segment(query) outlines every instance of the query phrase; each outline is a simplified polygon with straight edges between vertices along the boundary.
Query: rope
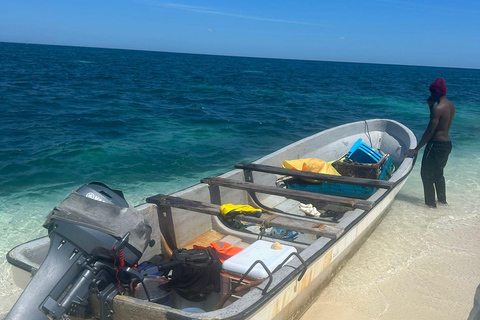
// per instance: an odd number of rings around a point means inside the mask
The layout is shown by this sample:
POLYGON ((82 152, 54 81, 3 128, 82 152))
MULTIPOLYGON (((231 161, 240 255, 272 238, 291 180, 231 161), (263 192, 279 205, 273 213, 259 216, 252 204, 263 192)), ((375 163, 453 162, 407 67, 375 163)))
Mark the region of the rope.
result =
POLYGON ((279 216, 275 214, 272 214, 272 215, 263 221, 262 222, 260 226, 260 232, 258 238, 260 240, 261 240, 263 236, 264 230, 270 227, 270 222, 279 216))
POLYGON ((364 120, 365 124, 365 134, 366 134, 368 138, 370 143, 370 147, 374 148, 373 147, 373 146, 369 130, 368 124, 366 120, 364 120))

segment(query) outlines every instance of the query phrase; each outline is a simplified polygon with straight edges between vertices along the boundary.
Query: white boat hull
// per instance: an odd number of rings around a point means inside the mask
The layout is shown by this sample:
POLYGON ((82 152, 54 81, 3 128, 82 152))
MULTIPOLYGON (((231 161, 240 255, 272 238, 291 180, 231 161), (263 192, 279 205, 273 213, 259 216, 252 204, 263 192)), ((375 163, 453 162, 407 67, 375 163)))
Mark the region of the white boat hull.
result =
MULTIPOLYGON (((111 319, 121 320, 128 319, 280 319, 296 318, 307 309, 320 290, 324 288, 344 264, 357 250, 379 223, 385 215, 414 165, 414 159, 402 157, 406 151, 416 146, 416 138, 410 130, 397 122, 390 120, 377 119, 337 127, 304 139, 277 151, 255 162, 255 163, 280 167, 283 160, 314 157, 329 161, 341 157, 358 138, 370 137, 374 147, 378 148, 394 157, 397 168, 390 181, 397 183, 391 190, 380 189, 367 200, 376 203, 371 210, 354 209, 346 214, 336 227, 344 228, 345 232, 337 239, 321 237, 309 245, 298 245, 301 257, 306 261, 308 268, 302 279, 298 281, 303 267, 297 258, 274 274, 272 283, 267 294, 263 295, 261 290, 254 289, 240 299, 228 306, 218 310, 193 315, 182 310, 125 296, 117 296, 113 303, 114 312, 111 319), (364 134, 367 127, 369 135, 364 134)), ((256 235, 247 234, 228 228, 216 217, 178 209, 173 209, 173 218, 177 244, 181 247, 210 230, 237 236, 250 243, 256 240, 256 235)), ((18 247, 11 251, 15 282, 21 287, 28 282, 28 265, 36 269, 41 261, 30 261, 23 255, 27 248, 48 246, 48 240, 42 239, 18 247), (13 260, 22 261, 18 265, 13 260)), ((199 184, 173 194, 175 196, 205 202, 210 202, 212 195, 207 184, 199 184)), ((249 199, 246 192, 220 187, 221 203, 248 203, 249 199)), ((158 225, 156 205, 151 204, 142 204, 136 208, 143 213, 152 226, 158 225)), ((277 176, 254 172, 253 177, 256 184, 273 185, 277 176)), ((283 200, 276 196, 258 195, 259 200, 274 207, 282 205, 283 200)), ((220 177, 241 181, 244 179, 243 170, 233 170, 220 177)), ((146 258, 160 252, 158 247, 145 251, 146 258)), ((159 228, 154 226, 153 239, 161 237, 159 228)), ((263 289, 267 283, 263 282, 258 288, 263 289)))

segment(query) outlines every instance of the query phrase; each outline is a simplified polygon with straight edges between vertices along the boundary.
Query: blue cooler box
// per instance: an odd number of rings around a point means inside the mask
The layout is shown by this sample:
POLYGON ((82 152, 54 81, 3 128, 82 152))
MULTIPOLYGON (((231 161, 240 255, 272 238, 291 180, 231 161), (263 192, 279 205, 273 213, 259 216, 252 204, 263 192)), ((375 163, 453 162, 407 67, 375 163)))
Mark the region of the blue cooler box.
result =
MULTIPOLYGON (((362 199, 367 199, 377 191, 377 188, 360 186, 348 184, 324 182, 322 183, 313 183, 298 179, 284 180, 284 181, 288 189, 291 189, 339 196, 362 199)), ((382 167, 378 168, 381 170, 377 180, 387 180, 391 177, 393 160, 390 155, 386 160, 382 167)))
POLYGON ((361 137, 352 147, 345 157, 347 159, 349 159, 355 162, 362 163, 377 163, 381 160, 382 156, 381 154, 366 144, 362 142, 361 137))

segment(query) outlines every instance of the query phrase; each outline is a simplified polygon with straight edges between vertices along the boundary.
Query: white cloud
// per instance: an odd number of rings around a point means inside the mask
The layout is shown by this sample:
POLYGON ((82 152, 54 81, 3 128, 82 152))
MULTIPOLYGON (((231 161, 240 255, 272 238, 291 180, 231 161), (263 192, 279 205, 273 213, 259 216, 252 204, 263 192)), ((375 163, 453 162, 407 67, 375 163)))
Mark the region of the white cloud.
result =
POLYGON ((182 5, 184 4, 167 3, 151 1, 147 0, 146 3, 155 6, 175 9, 195 12, 213 15, 219 15, 233 17, 243 19, 263 21, 279 23, 297 24, 304 25, 319 26, 323 25, 318 24, 300 21, 279 19, 270 18, 253 16, 239 14, 226 12, 215 10, 211 8, 198 6, 182 5))

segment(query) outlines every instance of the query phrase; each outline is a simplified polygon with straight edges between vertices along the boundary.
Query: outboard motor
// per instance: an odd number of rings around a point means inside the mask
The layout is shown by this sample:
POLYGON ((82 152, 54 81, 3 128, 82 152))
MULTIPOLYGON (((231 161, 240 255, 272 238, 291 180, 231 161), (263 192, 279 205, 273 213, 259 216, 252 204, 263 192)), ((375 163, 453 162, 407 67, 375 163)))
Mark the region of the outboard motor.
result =
POLYGON ((128 281, 130 267, 136 264, 150 241, 151 228, 140 214, 127 203, 121 191, 111 189, 101 182, 91 182, 74 190, 61 204, 55 207, 49 215, 44 225, 48 230, 50 245, 46 258, 16 303, 7 316, 5 320, 36 320, 59 319, 74 306, 81 312, 84 308, 90 295, 95 292, 101 296, 107 294, 112 299, 118 292, 118 282, 128 281))

